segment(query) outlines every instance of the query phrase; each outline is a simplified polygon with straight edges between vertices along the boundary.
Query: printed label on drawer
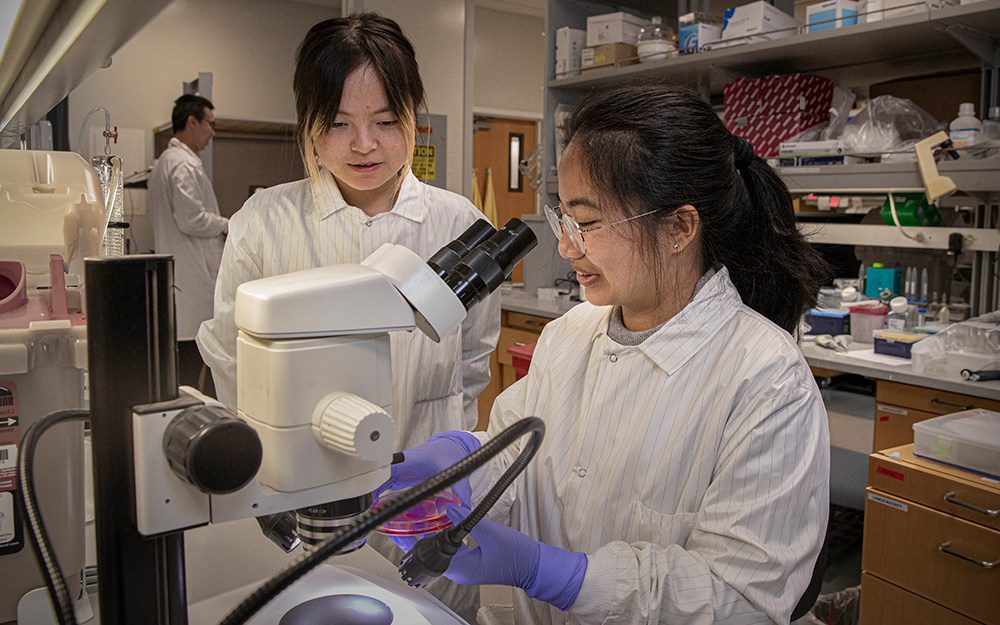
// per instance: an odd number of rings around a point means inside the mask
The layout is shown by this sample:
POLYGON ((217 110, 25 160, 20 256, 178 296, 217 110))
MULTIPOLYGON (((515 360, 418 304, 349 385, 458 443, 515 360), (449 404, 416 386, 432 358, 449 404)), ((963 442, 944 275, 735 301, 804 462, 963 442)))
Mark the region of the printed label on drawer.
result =
POLYGON ((907 410, 895 407, 883 405, 877 405, 877 410, 894 414, 903 415, 909 415, 907 410))
POLYGON ((868 493, 868 499, 877 502, 896 509, 905 512, 909 511, 907 505, 872 493, 868 493))
POLYGON ((899 472, 894 471, 882 466, 878 466, 877 471, 878 474, 882 474, 902 481, 906 480, 904 474, 899 472))

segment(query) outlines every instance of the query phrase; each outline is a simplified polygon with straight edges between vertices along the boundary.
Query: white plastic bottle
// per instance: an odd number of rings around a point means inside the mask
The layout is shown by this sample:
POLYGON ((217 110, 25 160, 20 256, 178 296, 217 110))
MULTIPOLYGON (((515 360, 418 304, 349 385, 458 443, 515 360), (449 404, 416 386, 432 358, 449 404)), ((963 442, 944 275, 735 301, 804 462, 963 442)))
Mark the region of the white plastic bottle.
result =
POLYGON ((890 303, 890 311, 887 316, 887 321, 886 325, 888 330, 902 332, 907 329, 907 313, 909 305, 905 297, 900 296, 892 299, 890 303))
POLYGON ((975 116, 975 108, 973 103, 962 103, 959 110, 959 114, 951 123, 949 129, 949 136, 953 144, 957 148, 968 147, 978 142, 982 131, 982 124, 975 116))

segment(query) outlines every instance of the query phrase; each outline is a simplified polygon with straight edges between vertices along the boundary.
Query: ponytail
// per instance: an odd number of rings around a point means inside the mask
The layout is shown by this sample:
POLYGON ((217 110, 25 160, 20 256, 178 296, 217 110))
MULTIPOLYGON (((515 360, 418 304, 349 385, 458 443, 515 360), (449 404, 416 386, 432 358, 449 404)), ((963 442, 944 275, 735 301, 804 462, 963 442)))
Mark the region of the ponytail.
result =
POLYGON ((705 239, 716 239, 712 249, 717 258, 705 260, 711 264, 724 264, 729 270, 731 279, 746 304, 793 334, 803 313, 815 305, 819 289, 827 280, 830 274, 829 266, 799 232, 787 187, 772 168, 760 157, 754 156, 748 165, 739 172, 746 192, 746 200, 739 229, 745 231, 743 236, 726 232, 705 232, 705 239))

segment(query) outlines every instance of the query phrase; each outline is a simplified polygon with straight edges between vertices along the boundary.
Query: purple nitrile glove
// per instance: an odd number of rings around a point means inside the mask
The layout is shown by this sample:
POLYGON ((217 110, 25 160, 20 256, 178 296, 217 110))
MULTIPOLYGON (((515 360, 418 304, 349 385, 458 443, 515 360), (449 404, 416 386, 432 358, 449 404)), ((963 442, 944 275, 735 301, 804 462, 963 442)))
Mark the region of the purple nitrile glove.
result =
MULTIPOLYGON (((400 463, 391 465, 391 478, 375 491, 376 496, 388 490, 398 490, 419 484, 434 475, 451 466, 481 447, 480 440, 468 431, 445 431, 434 435, 426 442, 403 451, 404 461, 400 463)), ((450 487, 467 506, 471 500, 471 486, 466 478, 450 487)))
MULTIPOLYGON (((533 540, 521 532, 483 518, 470 533, 479 545, 475 548, 463 546, 453 558, 445 576, 457 583, 467 585, 505 585, 520 588, 525 591, 528 597, 547 602, 565 612, 575 603, 586 573, 588 562, 586 554, 568 551, 533 540)), ((472 512, 468 507, 448 506, 448 516, 455 526, 460 523, 472 512)))
MULTIPOLYGON (((480 440, 470 433, 463 431, 446 431, 434 435, 426 442, 403 451, 404 461, 391 466, 391 478, 375 491, 376 497, 388 490, 398 490, 419 484, 434 475, 449 467, 481 447, 480 440)), ((466 477, 450 487, 464 504, 471 504, 471 487, 466 477)), ((405 552, 408 552, 419 538, 400 535, 391 535, 390 539, 405 552)))

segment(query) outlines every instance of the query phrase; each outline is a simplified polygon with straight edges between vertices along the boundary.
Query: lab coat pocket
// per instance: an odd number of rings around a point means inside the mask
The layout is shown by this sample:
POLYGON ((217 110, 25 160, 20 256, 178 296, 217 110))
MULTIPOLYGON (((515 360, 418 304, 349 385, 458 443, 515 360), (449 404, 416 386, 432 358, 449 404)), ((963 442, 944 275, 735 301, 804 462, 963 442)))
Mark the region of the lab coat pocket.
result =
POLYGON ((629 525, 629 535, 626 539, 628 543, 643 542, 664 546, 672 544, 685 545, 689 537, 695 521, 696 513, 687 513, 665 514, 657 512, 636 501, 633 506, 631 521, 629 525))

